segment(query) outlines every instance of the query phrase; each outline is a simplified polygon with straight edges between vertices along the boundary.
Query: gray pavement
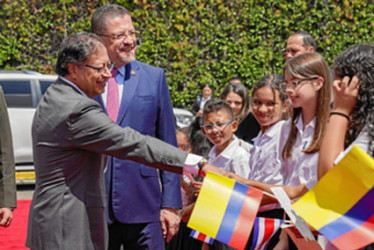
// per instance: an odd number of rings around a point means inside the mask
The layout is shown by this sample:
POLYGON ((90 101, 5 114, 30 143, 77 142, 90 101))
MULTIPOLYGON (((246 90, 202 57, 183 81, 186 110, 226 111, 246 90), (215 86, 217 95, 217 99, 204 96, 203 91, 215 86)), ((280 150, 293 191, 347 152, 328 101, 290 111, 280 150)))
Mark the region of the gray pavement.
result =
POLYGON ((32 198, 34 191, 34 185, 17 185, 17 200, 29 199, 33 199, 32 198))

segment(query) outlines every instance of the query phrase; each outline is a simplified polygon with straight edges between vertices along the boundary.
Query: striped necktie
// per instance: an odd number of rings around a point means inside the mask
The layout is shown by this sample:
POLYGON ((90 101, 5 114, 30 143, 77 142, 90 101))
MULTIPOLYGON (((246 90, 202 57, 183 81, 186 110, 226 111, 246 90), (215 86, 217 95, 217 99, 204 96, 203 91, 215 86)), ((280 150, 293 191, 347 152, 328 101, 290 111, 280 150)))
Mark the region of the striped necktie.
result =
POLYGON ((107 104, 107 112, 109 117, 116 123, 117 119, 119 111, 119 93, 118 84, 116 80, 116 75, 118 74, 118 70, 114 68, 111 72, 113 76, 109 79, 108 84, 107 104))

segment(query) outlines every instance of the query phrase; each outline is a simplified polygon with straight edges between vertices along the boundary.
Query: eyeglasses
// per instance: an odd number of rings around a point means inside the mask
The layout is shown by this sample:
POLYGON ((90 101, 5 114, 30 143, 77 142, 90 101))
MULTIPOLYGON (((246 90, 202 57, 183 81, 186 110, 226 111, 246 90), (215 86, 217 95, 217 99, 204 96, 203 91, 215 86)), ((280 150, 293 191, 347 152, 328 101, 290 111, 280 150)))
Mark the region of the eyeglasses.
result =
POLYGON ((104 37, 109 37, 114 40, 121 41, 122 41, 128 38, 128 37, 132 38, 136 38, 136 35, 139 33, 136 31, 132 31, 125 33, 126 32, 122 33, 121 33, 110 35, 100 34, 96 34, 96 35, 104 37))
POLYGON ((100 74, 103 73, 106 68, 110 71, 114 68, 114 62, 111 62, 101 67, 96 67, 91 65, 85 64, 77 64, 80 66, 91 68, 95 70, 100 74))
POLYGON ((319 77, 312 77, 308 78, 304 78, 296 80, 290 82, 286 82, 286 88, 295 89, 293 90, 299 89, 302 85, 301 83, 305 81, 315 80, 319 77))
POLYGON ((218 131, 221 132, 225 129, 227 125, 233 122, 233 120, 229 121, 215 124, 206 124, 201 126, 205 133, 209 133, 213 131, 214 128, 217 128, 218 131))

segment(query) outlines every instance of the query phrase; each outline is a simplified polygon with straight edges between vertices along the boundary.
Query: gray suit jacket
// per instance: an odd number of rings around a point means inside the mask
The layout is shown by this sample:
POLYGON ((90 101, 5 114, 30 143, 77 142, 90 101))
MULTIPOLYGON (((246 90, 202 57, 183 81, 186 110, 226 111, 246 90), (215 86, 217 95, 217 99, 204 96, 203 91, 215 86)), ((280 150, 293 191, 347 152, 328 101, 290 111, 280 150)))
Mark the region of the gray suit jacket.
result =
POLYGON ((111 121, 97 102, 83 95, 59 78, 56 82, 49 87, 38 107, 35 114, 32 129, 33 148, 36 180, 36 185, 29 216, 28 235, 26 245, 32 249, 42 250, 75 249, 97 249, 101 250, 107 248, 107 224, 105 220, 105 203, 104 170, 106 159, 102 153, 123 159, 129 159, 146 164, 153 167, 178 173, 182 173, 184 164, 187 154, 157 139, 143 135, 129 128, 122 128, 111 121))
POLYGON ((15 172, 15 167, 13 149, 12 139, 10 126, 6 103, 2 88, 0 86, 0 207, 16 208, 16 195, 15 172))

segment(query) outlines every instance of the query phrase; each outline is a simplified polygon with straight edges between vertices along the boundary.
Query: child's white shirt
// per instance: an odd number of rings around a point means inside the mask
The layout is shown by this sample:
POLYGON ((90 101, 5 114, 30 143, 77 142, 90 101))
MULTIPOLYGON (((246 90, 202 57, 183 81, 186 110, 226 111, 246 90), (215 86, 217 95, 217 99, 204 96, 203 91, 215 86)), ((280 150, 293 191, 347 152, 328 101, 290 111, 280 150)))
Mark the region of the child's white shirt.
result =
MULTIPOLYGON (((315 116, 310 123, 306 125, 303 131, 303 120, 301 114, 295 122, 297 135, 294 147, 291 153, 291 157, 284 159, 282 156, 281 158, 283 162, 286 176, 285 180, 284 185, 293 187, 304 183, 309 190, 314 187, 318 180, 317 172, 318 164, 319 152, 308 154, 302 152, 311 144, 314 134, 316 124, 316 120, 315 116)), ((280 140, 280 146, 281 154, 284 146, 286 142, 290 131, 290 126, 293 119, 289 119, 283 126, 281 131, 280 140)))
POLYGON ((263 135, 261 130, 258 135, 254 140, 254 144, 250 152, 250 159, 249 163, 251 170, 248 179, 268 184, 279 185, 283 185, 285 176, 285 171, 282 165, 281 158, 281 149, 279 149, 280 132, 283 125, 286 121, 279 121, 266 130, 263 135))
MULTIPOLYGON (((280 132, 283 125, 286 121, 279 121, 266 130, 265 133, 259 132, 258 136, 253 140, 254 144, 250 152, 250 159, 249 163, 251 170, 248 179, 259 182, 268 184, 279 185, 283 185, 285 177, 285 171, 281 159, 281 151, 279 148, 280 132)), ((262 205, 259 209, 261 212, 279 208, 279 204, 270 204, 266 205, 262 205)))
POLYGON ((360 147, 364 152, 368 153, 369 149, 369 140, 368 129, 368 125, 366 125, 358 135, 354 141, 343 151, 339 154, 334 163, 335 164, 337 164, 350 150, 353 146, 354 145, 356 145, 360 147))
POLYGON ((208 163, 212 165, 220 168, 226 170, 224 171, 232 172, 246 178, 250 172, 249 161, 249 154, 246 150, 239 146, 239 140, 233 136, 233 139, 229 145, 217 156, 216 155, 217 148, 218 147, 214 146, 209 153, 209 158, 208 163))

